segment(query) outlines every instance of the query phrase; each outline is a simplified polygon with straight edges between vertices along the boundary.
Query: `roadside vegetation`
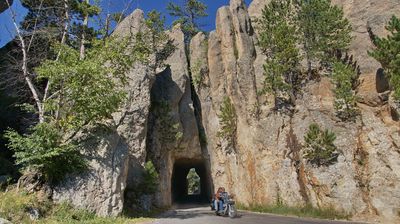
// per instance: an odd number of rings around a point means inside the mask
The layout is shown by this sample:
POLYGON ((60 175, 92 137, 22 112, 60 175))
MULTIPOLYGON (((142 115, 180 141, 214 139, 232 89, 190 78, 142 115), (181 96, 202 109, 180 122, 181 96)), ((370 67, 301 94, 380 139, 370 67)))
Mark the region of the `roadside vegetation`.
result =
POLYGON ((131 224, 140 223, 153 220, 150 218, 145 218, 141 217, 137 218, 131 218, 123 216, 114 218, 105 218, 96 216, 95 214, 89 211, 80 209, 76 209, 66 203, 60 204, 55 204, 46 198, 42 198, 37 194, 29 194, 23 191, 19 191, 16 189, 12 189, 6 192, 0 192, 0 217, 4 218, 14 223, 27 223, 50 224, 54 223, 61 224, 93 224, 97 223, 108 224, 131 224), (38 217, 33 218, 37 213, 38 217))
POLYGON ((242 204, 238 204, 238 209, 262 213, 268 213, 289 216, 305 217, 312 218, 326 219, 335 220, 348 220, 351 216, 351 215, 336 210, 332 208, 316 208, 311 205, 300 206, 296 207, 292 206, 288 206, 281 203, 278 203, 274 205, 259 205, 254 204, 254 205, 245 206, 242 204))

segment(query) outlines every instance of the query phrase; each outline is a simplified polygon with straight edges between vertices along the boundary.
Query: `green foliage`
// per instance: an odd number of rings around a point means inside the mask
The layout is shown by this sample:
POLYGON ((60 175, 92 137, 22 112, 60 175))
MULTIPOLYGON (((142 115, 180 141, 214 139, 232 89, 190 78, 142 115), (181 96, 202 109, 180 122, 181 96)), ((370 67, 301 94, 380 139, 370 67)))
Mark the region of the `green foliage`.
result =
POLYGON ((40 198, 34 194, 29 194, 13 189, 6 192, 0 192, 0 217, 5 218, 15 223, 33 223, 29 216, 28 210, 33 208, 38 209, 40 216, 39 220, 35 221, 35 223, 42 224, 95 224, 99 223, 106 224, 127 224, 140 223, 152 220, 151 219, 141 218, 135 218, 137 219, 123 217, 113 218, 105 218, 96 216, 93 212, 81 209, 76 209, 66 203, 54 204, 46 199, 40 198))
POLYGON ((258 21, 260 29, 261 30, 259 44, 263 52, 267 57, 264 67, 264 74, 265 78, 262 93, 269 93, 273 94, 275 98, 288 98, 296 89, 298 84, 299 64, 300 59, 298 47, 296 46, 298 42, 297 29, 293 20, 294 7, 293 8, 290 0, 285 1, 273 0, 262 10, 262 18, 258 21))
POLYGON ((156 57, 155 60, 154 69, 164 66, 164 61, 174 52, 176 48, 172 40, 165 31, 166 31, 165 24, 165 17, 155 10, 152 10, 147 14, 147 18, 145 22, 147 29, 148 27, 148 32, 145 32, 144 35, 151 49, 152 53, 154 53, 156 57))
POLYGON ((337 148, 334 144, 336 137, 335 133, 332 132, 327 129, 323 132, 317 124, 311 124, 307 133, 304 137, 305 145, 304 158, 306 158, 311 164, 319 166, 328 166, 332 164, 337 161, 338 154, 336 152, 337 148))
POLYGON ((341 120, 346 121, 354 121, 359 114, 359 110, 357 109, 357 105, 355 92, 353 89, 353 82, 356 78, 358 76, 356 71, 352 67, 341 62, 336 62, 333 64, 332 81, 335 87, 334 91, 336 99, 334 105, 337 115, 341 120))
POLYGON ((204 72, 202 69, 202 66, 204 62, 200 60, 197 60, 191 67, 192 83, 194 87, 199 88, 201 86, 203 78, 204 72))
POLYGON ((32 127, 29 134, 21 135, 14 131, 8 131, 5 136, 9 141, 9 147, 14 150, 17 163, 25 167, 32 167, 43 173, 50 181, 56 181, 62 179, 65 174, 81 170, 84 166, 84 162, 76 144, 70 141, 76 133, 86 126, 94 124, 112 116, 110 115, 120 107, 125 95, 121 88, 124 84, 126 79, 124 75, 136 61, 146 62, 150 51, 143 40, 141 34, 137 34, 134 44, 127 39, 110 38, 105 40, 92 39, 91 47, 86 49, 85 58, 81 59, 79 55, 79 50, 67 45, 55 45, 56 51, 60 50, 59 60, 46 60, 36 70, 39 80, 46 80, 51 83, 49 90, 50 95, 44 102, 45 121, 32 127))
POLYGON ((188 190, 188 194, 191 195, 196 194, 200 194, 200 178, 196 172, 196 171, 193 167, 189 172, 187 176, 188 190))
POLYGON ((18 134, 16 131, 8 130, 5 135, 9 140, 9 147, 15 150, 16 163, 25 167, 33 168, 43 173, 49 181, 55 181, 59 180, 67 173, 79 171, 85 168, 86 164, 78 150, 76 150, 76 146, 70 143, 62 143, 62 135, 56 127, 47 123, 42 123, 33 127, 30 134, 22 135, 18 134))
POLYGON ((59 60, 46 60, 41 66, 36 69, 39 79, 46 79, 51 82, 50 91, 60 96, 46 100, 46 111, 53 116, 48 117, 50 122, 57 122, 63 129, 79 129, 84 125, 94 121, 99 121, 103 118, 109 117, 119 106, 124 98, 124 92, 118 86, 125 81, 125 74, 135 61, 148 59, 149 51, 141 40, 136 43, 134 48, 127 52, 128 43, 127 39, 122 40, 110 38, 109 40, 105 41, 94 39, 91 43, 91 47, 86 50, 85 59, 80 59, 79 50, 73 48, 66 45, 61 45, 55 47, 61 52, 59 60))
POLYGON ((377 48, 370 52, 369 53, 370 55, 380 62, 382 66, 385 71, 385 74, 390 81, 390 85, 394 92, 394 99, 400 102, 400 19, 394 16, 393 16, 386 27, 390 34, 385 38, 380 38, 376 36, 373 36, 373 42, 377 48))
POLYGON ((180 130, 180 124, 173 121, 173 117, 171 115, 171 111, 172 113, 169 103, 166 101, 161 101, 159 102, 153 102, 152 105, 152 110, 155 116, 156 122, 156 126, 160 133, 160 141, 165 144, 174 143, 181 140, 183 138, 183 134, 180 130))
POLYGON ((151 161, 146 162, 146 163, 144 167, 143 178, 141 185, 138 188, 142 190, 140 192, 143 194, 153 194, 156 192, 157 192, 159 184, 159 176, 154 165, 151 161))
POLYGON ((311 71, 313 61, 326 62, 330 62, 335 51, 345 51, 348 47, 352 39, 351 34, 352 29, 349 21, 344 16, 343 10, 339 7, 331 4, 331 0, 301 0, 296 2, 299 6, 298 19, 298 24, 304 49, 309 66, 309 74, 311 71))
POLYGON ((329 207, 327 208, 316 208, 309 204, 302 206, 294 207, 283 204, 284 203, 274 205, 270 205, 252 204, 248 206, 245 206, 239 203, 238 203, 237 207, 239 209, 263 213, 268 213, 284 215, 289 215, 301 217, 305 217, 325 219, 338 220, 342 219, 346 220, 350 218, 350 215, 340 211, 334 209, 329 207))
POLYGON ((236 137, 237 125, 237 117, 235 108, 231 101, 229 97, 225 96, 224 99, 220 108, 220 112, 218 115, 220 127, 220 129, 218 133, 218 137, 227 139, 230 143, 234 145, 234 141, 236 137))
POLYGON ((180 23, 182 26, 182 30, 185 36, 185 42, 188 43, 194 35, 196 35, 200 30, 201 25, 199 24, 197 20, 203 17, 207 16, 206 9, 207 11, 207 6, 199 0, 184 0, 183 5, 178 5, 172 2, 168 2, 167 9, 170 15, 177 18, 174 24, 180 23))

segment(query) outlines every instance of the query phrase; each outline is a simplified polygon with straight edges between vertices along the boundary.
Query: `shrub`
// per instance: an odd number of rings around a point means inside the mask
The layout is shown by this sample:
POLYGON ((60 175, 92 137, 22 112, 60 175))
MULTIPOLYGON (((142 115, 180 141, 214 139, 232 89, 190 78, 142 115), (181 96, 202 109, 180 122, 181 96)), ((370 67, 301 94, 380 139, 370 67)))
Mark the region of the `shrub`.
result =
POLYGON ((336 136, 335 134, 327 129, 323 132, 317 124, 311 124, 307 133, 304 138, 306 144, 305 145, 304 158, 306 158, 311 164, 319 166, 325 165, 326 166, 333 164, 337 159, 338 155, 336 152, 337 149, 334 143, 336 136))
POLYGON ((66 224, 95 224, 99 223, 106 224, 115 224, 140 223, 146 221, 151 221, 151 219, 140 218, 132 219, 124 217, 112 218, 104 218, 96 216, 93 212, 81 209, 77 209, 66 203, 54 204, 50 201, 46 199, 41 199, 35 194, 29 194, 13 189, 6 192, 0 192, 0 217, 5 218, 15 223, 41 223, 45 224, 49 223, 66 224), (30 219, 28 211, 33 208, 38 210, 40 215, 38 220, 34 222, 30 219))
POLYGON ((160 132, 160 138, 161 142, 165 144, 172 143, 178 141, 179 141, 183 138, 183 134, 180 130, 179 131, 180 127, 179 123, 175 123, 171 115, 171 109, 169 103, 166 101, 160 101, 158 102, 153 102, 152 105, 152 110, 154 113, 156 121, 156 126, 160 132))
POLYGON ((341 62, 337 62, 333 64, 332 80, 335 87, 334 91, 335 97, 335 101, 334 106, 336 111, 336 115, 343 121, 355 121, 356 117, 359 115, 359 111, 357 107, 355 91, 353 89, 354 83, 353 85, 354 80, 357 80, 358 75, 356 69, 355 71, 351 65, 347 65, 341 62))
POLYGON ((199 60, 195 62, 191 67, 192 83, 195 88, 199 88, 200 87, 202 83, 202 78, 204 70, 203 72, 202 69, 202 61, 199 60))
POLYGON ((141 185, 140 184, 141 193, 146 194, 153 194, 158 190, 159 180, 159 176, 154 165, 151 161, 147 161, 144 167, 143 179, 141 185))
POLYGON ((9 140, 8 146, 13 149, 15 152, 16 163, 23 166, 35 169, 45 175, 47 181, 57 181, 64 177, 68 173, 80 171, 86 167, 86 163, 79 151, 80 150, 75 149, 79 146, 71 143, 62 143, 62 135, 56 127, 48 123, 41 123, 31 128, 31 134, 22 135, 12 130, 8 130, 5 135, 9 140))
POLYGON ((229 97, 224 97, 224 99, 220 108, 220 113, 218 114, 219 122, 221 127, 218 133, 218 137, 227 139, 231 144, 234 144, 234 140, 236 136, 237 124, 237 120, 235 108, 231 101, 229 97))

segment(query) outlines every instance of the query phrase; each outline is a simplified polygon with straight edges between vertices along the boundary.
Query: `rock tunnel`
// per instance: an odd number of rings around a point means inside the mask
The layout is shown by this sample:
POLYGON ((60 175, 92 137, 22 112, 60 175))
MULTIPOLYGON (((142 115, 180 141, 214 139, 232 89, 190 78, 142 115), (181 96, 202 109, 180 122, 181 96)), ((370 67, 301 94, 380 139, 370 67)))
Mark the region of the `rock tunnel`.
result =
POLYGON ((211 195, 212 184, 208 169, 204 160, 184 159, 180 159, 175 161, 171 181, 171 194, 173 203, 205 203, 210 201, 211 195), (187 177, 189 172, 193 167, 200 178, 200 188, 198 194, 189 194, 188 183, 187 177))

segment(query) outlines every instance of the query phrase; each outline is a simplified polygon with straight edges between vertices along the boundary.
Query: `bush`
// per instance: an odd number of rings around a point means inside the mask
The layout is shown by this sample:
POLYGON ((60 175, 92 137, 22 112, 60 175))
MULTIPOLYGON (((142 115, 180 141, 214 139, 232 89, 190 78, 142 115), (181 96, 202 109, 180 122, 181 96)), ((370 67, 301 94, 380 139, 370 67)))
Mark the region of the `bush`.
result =
POLYGON ((30 134, 22 135, 12 130, 8 130, 5 135, 9 140, 8 146, 14 150, 15 152, 16 163, 25 167, 33 168, 44 174, 47 181, 59 181, 66 175, 64 174, 80 171, 86 167, 86 163, 79 151, 78 146, 71 143, 62 143, 62 136, 58 129, 51 124, 47 123, 42 123, 33 127, 30 134))
POLYGON ((335 133, 328 130, 322 131, 317 124, 311 124, 307 133, 304 138, 306 144, 305 147, 304 156, 311 164, 319 166, 325 165, 327 166, 332 164, 337 161, 338 154, 336 152, 337 148, 334 144, 336 137, 335 133))
POLYGON ((333 64, 332 80, 335 87, 334 91, 336 99, 334 105, 336 112, 337 116, 343 121, 355 121, 356 118, 360 113, 357 107, 355 91, 353 89, 354 83, 353 85, 354 80, 357 80, 358 75, 356 70, 350 65, 343 64, 342 62, 337 62, 333 64))
POLYGON ((148 161, 145 165, 144 169, 143 178, 142 182, 139 188, 141 194, 154 194, 156 191, 157 193, 159 182, 159 176, 154 165, 151 161, 148 161))
POLYGON ((228 140, 231 144, 234 144, 234 140, 236 136, 237 124, 237 120, 235 108, 231 101, 229 97, 224 97, 224 99, 220 108, 220 113, 218 114, 219 122, 221 127, 218 133, 218 137, 224 138, 228 140))
POLYGON ((180 126, 179 123, 175 123, 171 115, 171 109, 169 103, 166 101, 160 101, 158 102, 153 102, 151 111, 152 110, 156 120, 157 124, 156 126, 160 133, 160 141, 165 144, 172 143, 174 142, 179 141, 183 138, 183 134, 179 129, 180 126))
POLYGON ((151 221, 151 219, 140 218, 132 219, 123 217, 113 218, 104 218, 98 217, 92 212, 86 210, 73 208, 71 205, 65 203, 59 204, 54 204, 50 201, 46 199, 39 199, 36 194, 29 194, 13 189, 7 192, 0 192, 0 217, 4 218, 13 222, 14 223, 33 223, 33 222, 29 217, 28 210, 33 208, 38 210, 40 215, 39 219, 35 223, 41 223, 45 224, 49 223, 60 224, 94 224, 98 223, 109 224, 120 224, 135 223, 147 221, 151 221))
POLYGON ((204 71, 202 69, 202 61, 198 60, 191 66, 192 82, 192 83, 195 88, 199 88, 201 86, 203 79, 203 75, 204 71))

